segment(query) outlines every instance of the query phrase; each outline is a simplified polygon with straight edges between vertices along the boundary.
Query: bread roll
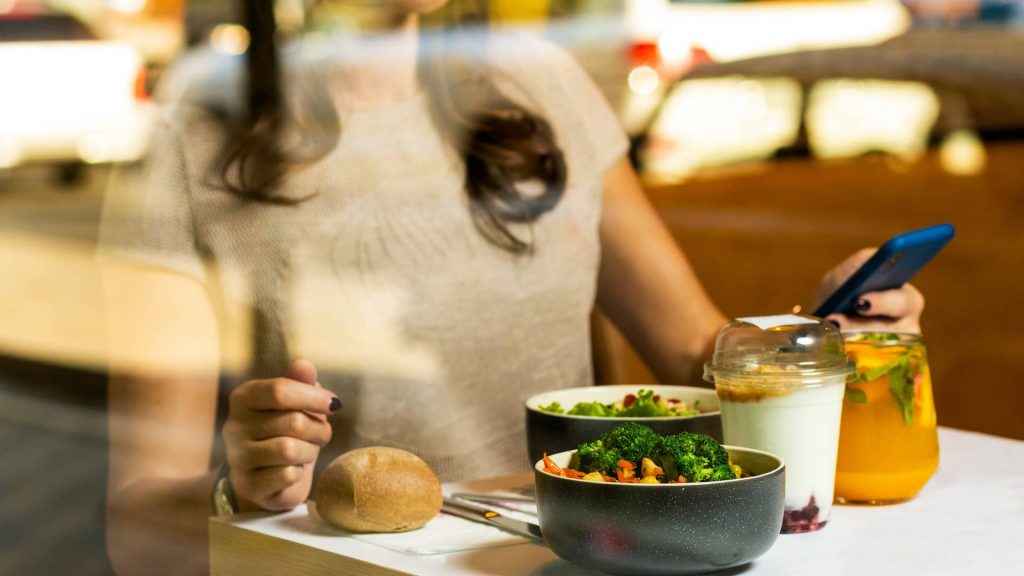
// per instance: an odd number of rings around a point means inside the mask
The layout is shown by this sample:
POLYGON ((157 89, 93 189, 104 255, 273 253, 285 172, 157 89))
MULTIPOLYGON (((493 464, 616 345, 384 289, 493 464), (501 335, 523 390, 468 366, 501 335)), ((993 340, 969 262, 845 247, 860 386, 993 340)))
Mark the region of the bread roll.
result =
POLYGON ((420 528, 440 511, 442 504, 441 484, 429 466, 417 456, 404 450, 382 447, 370 447, 350 451, 338 457, 327 466, 319 477, 315 498, 318 514, 335 526, 354 532, 401 532, 420 528))

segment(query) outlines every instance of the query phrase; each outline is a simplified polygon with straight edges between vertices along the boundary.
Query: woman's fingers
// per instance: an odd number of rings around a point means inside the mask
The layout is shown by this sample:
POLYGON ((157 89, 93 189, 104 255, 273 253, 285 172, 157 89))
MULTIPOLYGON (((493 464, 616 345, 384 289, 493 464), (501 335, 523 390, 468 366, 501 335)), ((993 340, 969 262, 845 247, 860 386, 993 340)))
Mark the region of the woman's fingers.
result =
POLYGON ((314 364, 308 360, 300 358, 292 362, 288 372, 287 377, 293 380, 313 385, 317 385, 318 379, 318 375, 317 370, 314 364))
POLYGON ((878 250, 875 248, 864 248, 859 250, 825 273, 819 286, 819 291, 817 299, 817 304, 821 304, 866 262, 878 250))
POLYGON ((243 442, 233 450, 229 449, 228 456, 229 462, 233 470, 245 472, 260 468, 311 464, 315 462, 319 453, 319 446, 308 442, 288 437, 277 437, 265 440, 253 440, 243 442))
POLYGON ((247 475, 247 479, 250 483, 250 488, 254 491, 263 494, 271 494, 285 489, 301 481, 304 474, 304 466, 295 465, 257 469, 247 475))
POLYGON ((267 412, 255 412, 244 422, 235 420, 225 423, 224 432, 225 436, 241 440, 263 440, 279 437, 289 437, 308 442, 320 446, 326 445, 332 437, 332 426, 324 420, 312 416, 304 412, 294 411, 269 411, 267 412))
MULTIPOLYGON (((841 330, 859 330, 888 331, 920 333, 920 318, 924 308, 924 297, 913 285, 906 284, 899 288, 868 293, 859 296, 855 302, 855 313, 847 315, 841 314, 832 314, 827 318, 839 324, 841 330)), ((873 248, 865 248, 855 253, 827 273, 820 284, 818 302, 819 304, 827 298, 868 260, 877 250, 873 248)))
POLYGON ((288 510, 306 500, 311 485, 313 467, 319 453, 319 446, 290 437, 276 437, 265 440, 254 440, 229 443, 227 454, 231 470, 231 481, 236 495, 243 506, 255 507, 268 510, 288 510))
POLYGON ((834 314, 826 318, 836 323, 842 332, 853 331, 894 332, 917 334, 921 333, 920 324, 916 320, 904 319, 895 320, 879 317, 875 318, 869 317, 849 316, 834 314))
POLYGON ((329 414, 340 408, 340 400, 332 393, 321 387, 288 378, 277 378, 266 380, 257 380, 246 382, 233 391, 231 397, 231 410, 268 411, 272 410, 283 411, 304 411, 313 414, 329 414))
MULTIPOLYGON (((255 469, 246 473, 237 473, 233 471, 232 484, 236 492, 247 494, 250 499, 262 509, 290 509, 296 502, 276 502, 282 500, 279 496, 285 492, 289 492, 302 487, 306 480, 307 466, 294 465, 255 469)), ((295 499, 300 502, 305 498, 300 495, 295 499)))
POLYGON ((330 441, 332 432, 327 416, 341 408, 340 399, 317 383, 317 370, 311 362, 297 359, 291 366, 286 377, 245 382, 231 393, 228 418, 223 429, 231 472, 231 481, 240 505, 271 510, 287 510, 307 499, 312 482, 313 469, 321 447, 330 441))
POLYGON ((920 333, 920 318, 924 308, 924 296, 913 286, 907 283, 902 288, 865 294, 858 299, 856 305, 857 315, 832 314, 827 318, 839 324, 841 330, 863 330, 920 333))
POLYGON ((866 293, 858 298, 855 305, 858 315, 872 317, 885 317, 897 319, 915 315, 920 315, 924 307, 924 299, 920 291, 910 284, 906 284, 902 288, 876 292, 866 293))
MULTIPOLYGON (((287 378, 319 388, 321 387, 318 381, 318 372, 314 364, 308 360, 300 358, 293 361, 287 374, 287 378)), ((340 400, 336 398, 332 398, 329 408, 330 413, 336 411, 340 406, 340 400)), ((313 417, 326 422, 326 415, 318 412, 308 412, 313 417)))

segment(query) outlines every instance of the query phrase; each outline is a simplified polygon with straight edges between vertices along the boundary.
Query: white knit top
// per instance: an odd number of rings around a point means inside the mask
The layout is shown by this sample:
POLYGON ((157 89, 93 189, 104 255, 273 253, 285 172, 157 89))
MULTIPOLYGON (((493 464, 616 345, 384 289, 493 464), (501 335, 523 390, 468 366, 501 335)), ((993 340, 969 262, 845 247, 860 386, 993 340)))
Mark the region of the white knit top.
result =
POLYGON ((592 384, 589 316, 594 302, 599 252, 598 228, 603 174, 626 152, 627 140, 613 115, 585 73, 560 48, 522 33, 491 41, 488 55, 498 87, 509 97, 549 119, 568 161, 569 185, 559 205, 531 226, 513 226, 537 246, 531 255, 514 255, 489 243, 473 225, 463 184, 462 160, 433 127, 425 93, 388 108, 342 113, 342 138, 328 157, 292 175, 286 193, 311 199, 290 207, 246 201, 218 188, 215 177, 225 133, 209 114, 178 111, 165 122, 142 172, 141 184, 111 191, 102 239, 105 251, 192 276, 207 284, 212 297, 245 301, 262 314, 266 333, 254 353, 268 372, 283 374, 288 357, 305 356, 321 367, 320 381, 343 399, 344 409, 332 419, 335 437, 320 463, 347 449, 371 444, 404 448, 423 457, 444 481, 498 475, 527 469, 523 402, 528 396, 553 389, 592 384))

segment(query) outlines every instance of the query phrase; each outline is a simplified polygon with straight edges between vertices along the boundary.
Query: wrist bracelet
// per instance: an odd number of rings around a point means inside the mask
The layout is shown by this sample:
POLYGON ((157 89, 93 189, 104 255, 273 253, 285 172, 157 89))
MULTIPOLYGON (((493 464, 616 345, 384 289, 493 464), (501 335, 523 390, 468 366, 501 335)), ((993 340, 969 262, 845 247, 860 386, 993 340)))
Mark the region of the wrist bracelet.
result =
POLYGON ((214 481, 213 488, 211 495, 211 508, 215 516, 229 516, 233 514, 237 511, 237 505, 229 477, 230 467, 226 461, 221 467, 214 481))

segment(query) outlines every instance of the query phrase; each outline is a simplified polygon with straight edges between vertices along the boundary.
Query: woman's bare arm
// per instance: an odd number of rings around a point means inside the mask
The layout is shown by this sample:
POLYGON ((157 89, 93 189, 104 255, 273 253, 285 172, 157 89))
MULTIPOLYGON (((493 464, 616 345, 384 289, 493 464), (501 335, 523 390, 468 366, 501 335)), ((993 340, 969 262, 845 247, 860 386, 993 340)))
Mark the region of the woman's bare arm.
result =
MULTIPOLYGON (((217 472, 210 467, 218 398, 219 351, 216 318, 202 285, 186 277, 154 270, 111 268, 104 273, 110 322, 111 376, 109 389, 110 467, 107 523, 109 552, 115 568, 122 574, 203 574, 208 572, 207 520, 212 513, 210 497, 217 472)), ((340 408, 340 399, 318 385, 316 369, 309 361, 297 360, 283 377, 244 382, 231 393, 223 433, 230 470, 229 477, 240 510, 290 510, 307 499, 319 450, 333 434, 327 416, 340 408)))
MULTIPOLYGON (((644 194, 638 178, 627 159, 623 159, 605 175, 603 211, 600 226, 602 257, 599 274, 598 304, 637 350, 661 382, 669 383, 701 384, 702 362, 711 354, 716 333, 728 321, 711 301, 686 259, 644 194)), ((844 329, 857 328, 918 332, 925 299, 918 290, 909 284, 897 289, 861 295, 864 305, 858 316, 831 316, 844 329)), ((875 250, 869 249, 858 252, 828 272, 822 282, 823 294, 827 294, 848 277, 875 250)))
POLYGON ((599 229, 602 251, 598 282, 598 304, 640 354, 661 382, 677 384, 696 384, 701 382, 700 374, 703 360, 710 353, 715 335, 726 319, 711 301, 682 252, 645 196, 638 178, 628 160, 624 158, 605 175, 603 210, 599 229))
POLYGON ((208 573, 206 522, 211 513, 209 501, 215 472, 209 469, 216 415, 219 346, 215 317, 202 286, 193 279, 163 271, 110 264, 103 272, 111 350, 108 398, 110 447, 107 528, 108 552, 118 574, 208 573))

